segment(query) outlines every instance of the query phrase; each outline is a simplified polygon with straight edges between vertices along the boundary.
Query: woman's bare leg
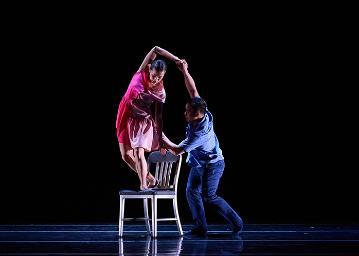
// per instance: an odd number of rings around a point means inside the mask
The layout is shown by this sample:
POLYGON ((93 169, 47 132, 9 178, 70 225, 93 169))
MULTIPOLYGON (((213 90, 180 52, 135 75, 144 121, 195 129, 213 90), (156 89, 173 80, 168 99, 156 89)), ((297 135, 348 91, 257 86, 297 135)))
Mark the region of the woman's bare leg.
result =
POLYGON ((141 184, 140 189, 148 189, 147 180, 148 171, 147 168, 147 164, 144 153, 144 148, 135 148, 134 151, 135 161, 136 165, 136 169, 140 178, 141 184))
POLYGON ((120 150, 122 159, 123 159, 130 168, 137 173, 136 168, 136 166, 134 156, 134 150, 128 145, 121 143, 119 143, 120 150))
MULTIPOLYGON (((156 181, 155 177, 151 174, 149 170, 147 170, 147 176, 146 181, 147 179, 147 185, 151 187, 154 187, 156 185, 156 181)), ((147 168, 147 163, 146 166, 147 168)))
MULTIPOLYGON (((122 158, 131 169, 139 175, 141 174, 139 174, 136 169, 136 165, 134 151, 130 146, 122 143, 119 144, 122 158)), ((152 174, 149 171, 146 179, 148 184, 146 185, 150 186, 154 186, 156 183, 156 181, 152 174)), ((140 180, 141 180, 140 176, 139 176, 140 180)))

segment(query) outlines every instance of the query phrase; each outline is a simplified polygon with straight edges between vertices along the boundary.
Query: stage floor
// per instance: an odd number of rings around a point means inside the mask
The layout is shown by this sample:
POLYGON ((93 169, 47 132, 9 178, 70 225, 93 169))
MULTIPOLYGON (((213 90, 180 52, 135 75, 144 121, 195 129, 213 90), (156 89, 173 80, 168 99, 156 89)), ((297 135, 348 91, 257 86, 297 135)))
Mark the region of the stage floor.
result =
MULTIPOLYGON (((359 225, 347 225, 343 226, 327 225, 283 225, 247 224, 243 233, 239 239, 234 239, 228 227, 223 225, 213 225, 209 227, 210 231, 207 238, 201 238, 177 237, 176 225, 159 225, 159 235, 158 239, 152 239, 146 235, 144 225, 125 223, 125 232, 123 238, 118 239, 117 225, 0 225, 0 255, 342 255, 359 255, 359 225)), ((183 225, 184 231, 189 230, 190 225, 183 225)))

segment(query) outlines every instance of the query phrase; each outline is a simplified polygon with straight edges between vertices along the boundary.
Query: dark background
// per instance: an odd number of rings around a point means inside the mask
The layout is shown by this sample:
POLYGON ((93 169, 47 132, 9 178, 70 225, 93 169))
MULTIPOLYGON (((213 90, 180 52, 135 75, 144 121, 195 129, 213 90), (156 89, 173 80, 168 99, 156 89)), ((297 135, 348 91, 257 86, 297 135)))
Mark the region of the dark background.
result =
MULTIPOLYGON (((222 18, 209 15, 204 19, 195 15, 166 13, 157 18, 153 16, 139 22, 134 21, 139 15, 127 17, 122 16, 128 11, 120 9, 116 14, 80 11, 56 15, 51 12, 19 19, 20 15, 5 22, 6 30, 5 64, 2 86, 2 123, 1 142, 2 152, 0 190, 1 223, 116 223, 118 214, 118 189, 139 187, 138 178, 122 163, 115 133, 115 122, 118 105, 132 76, 149 50, 157 45, 188 61, 190 71, 196 82, 200 95, 205 98, 215 119, 215 128, 227 165, 218 191, 241 215, 246 223, 358 223, 356 180, 353 173, 357 170, 356 132, 353 126, 357 118, 351 106, 352 91, 348 88, 338 56, 337 39, 327 32, 336 22, 299 15, 292 19, 291 14, 242 17, 240 13, 231 13, 222 18)), ((173 63, 167 60, 168 70, 165 79, 167 94, 164 119, 164 130, 175 143, 184 138, 185 126, 183 115, 187 95, 181 74, 173 63)), ((180 214, 184 222, 190 222, 189 210, 184 194, 189 169, 185 164, 180 177, 179 198, 180 214)), ((140 203, 129 202, 128 214, 141 216, 140 203)), ((211 223, 223 222, 209 210, 207 215, 211 223)), ((164 203, 159 212, 160 216, 170 212, 170 205, 164 203)))

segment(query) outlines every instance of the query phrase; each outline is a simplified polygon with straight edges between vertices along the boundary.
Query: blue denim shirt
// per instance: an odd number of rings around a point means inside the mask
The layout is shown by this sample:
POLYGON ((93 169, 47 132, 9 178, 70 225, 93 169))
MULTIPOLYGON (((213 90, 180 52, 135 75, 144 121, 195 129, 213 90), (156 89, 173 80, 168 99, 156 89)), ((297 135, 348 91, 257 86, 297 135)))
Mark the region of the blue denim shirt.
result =
POLYGON ((220 149, 218 140, 213 127, 213 117, 211 113, 207 110, 202 120, 198 124, 188 123, 186 130, 186 139, 182 141, 179 145, 185 152, 188 152, 188 154, 186 162, 192 167, 203 167, 210 163, 214 163, 220 160, 223 160, 222 150, 220 149))

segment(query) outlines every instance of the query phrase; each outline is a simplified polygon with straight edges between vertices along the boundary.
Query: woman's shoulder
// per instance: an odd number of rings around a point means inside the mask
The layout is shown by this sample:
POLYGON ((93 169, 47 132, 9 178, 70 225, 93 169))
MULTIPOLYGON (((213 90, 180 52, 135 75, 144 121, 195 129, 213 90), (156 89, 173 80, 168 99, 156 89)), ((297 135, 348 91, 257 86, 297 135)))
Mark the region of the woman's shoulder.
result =
POLYGON ((145 79, 145 72, 143 69, 142 71, 138 70, 138 71, 134 73, 131 80, 131 84, 143 83, 143 82, 145 79))
POLYGON ((138 71, 134 73, 132 79, 142 79, 142 78, 144 71, 138 71))
POLYGON ((148 74, 149 73, 149 69, 147 66, 143 69, 136 70, 138 71, 134 74, 136 75, 140 75, 144 76, 148 74))
POLYGON ((141 72, 136 72, 133 76, 129 84, 128 88, 128 92, 131 94, 135 93, 135 94, 139 92, 143 91, 144 87, 143 89, 142 81, 141 72))

